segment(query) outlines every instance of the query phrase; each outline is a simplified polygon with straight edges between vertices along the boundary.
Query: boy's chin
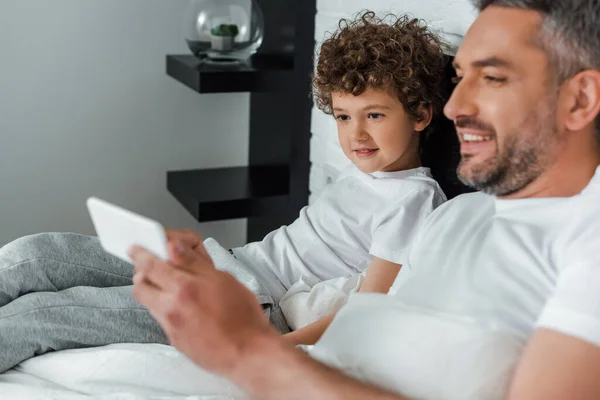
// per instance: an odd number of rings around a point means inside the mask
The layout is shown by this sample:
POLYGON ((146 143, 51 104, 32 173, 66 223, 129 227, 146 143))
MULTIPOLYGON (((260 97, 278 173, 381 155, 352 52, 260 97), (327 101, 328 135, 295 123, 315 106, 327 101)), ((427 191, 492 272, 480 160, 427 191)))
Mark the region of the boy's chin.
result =
POLYGON ((366 165, 366 163, 354 163, 354 164, 360 171, 364 173, 369 174, 379 171, 380 170, 376 167, 372 165, 366 165))

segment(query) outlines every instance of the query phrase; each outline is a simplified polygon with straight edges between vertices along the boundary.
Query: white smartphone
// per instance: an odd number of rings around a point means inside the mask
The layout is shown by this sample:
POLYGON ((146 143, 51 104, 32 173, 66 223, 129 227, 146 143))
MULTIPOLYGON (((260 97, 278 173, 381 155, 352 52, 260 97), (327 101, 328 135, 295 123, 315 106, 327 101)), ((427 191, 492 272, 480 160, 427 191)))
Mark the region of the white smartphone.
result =
POLYGON ((163 260, 168 260, 167 239, 165 230, 160 223, 95 197, 91 197, 87 201, 88 210, 101 244, 105 251, 130 263, 134 263, 127 254, 132 245, 138 245, 150 251, 163 260))

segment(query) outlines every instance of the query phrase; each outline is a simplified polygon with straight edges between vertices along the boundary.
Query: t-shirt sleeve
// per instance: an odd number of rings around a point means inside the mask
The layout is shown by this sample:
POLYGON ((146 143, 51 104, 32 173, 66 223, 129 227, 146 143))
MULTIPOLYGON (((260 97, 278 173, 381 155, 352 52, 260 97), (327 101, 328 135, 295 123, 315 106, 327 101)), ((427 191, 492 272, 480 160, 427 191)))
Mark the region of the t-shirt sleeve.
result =
POLYGON ((573 231, 571 240, 572 244, 565 252, 563 259, 564 266, 558 278, 554 293, 547 302, 537 322, 538 327, 548 328, 586 341, 600 347, 600 250, 600 229, 597 218, 592 218, 579 224, 579 229, 573 231))
POLYGON ((399 202, 386 210, 375 224, 372 243, 368 252, 375 257, 380 258, 398 264, 404 264, 407 256, 410 243, 422 223, 432 211, 444 201, 444 198, 434 190, 416 190, 407 195, 399 202))

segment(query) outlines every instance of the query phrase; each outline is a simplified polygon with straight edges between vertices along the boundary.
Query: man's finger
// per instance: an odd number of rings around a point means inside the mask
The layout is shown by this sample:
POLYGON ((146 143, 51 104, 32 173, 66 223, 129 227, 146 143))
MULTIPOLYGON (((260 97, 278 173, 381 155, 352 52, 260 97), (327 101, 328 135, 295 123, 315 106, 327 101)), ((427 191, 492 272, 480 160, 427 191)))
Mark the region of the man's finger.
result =
POLYGON ((168 248, 169 260, 171 264, 175 267, 183 270, 187 272, 192 273, 197 272, 198 267, 194 265, 198 263, 198 259, 202 258, 192 249, 184 242, 180 241, 174 241, 168 243, 168 248))
POLYGON ((195 248, 202 243, 203 239, 199 234, 192 230, 183 230, 165 229, 167 237, 169 242, 174 241, 172 242, 182 241, 188 244, 191 248, 195 249, 195 248))
POLYGON ((145 261, 149 258, 152 257, 156 257, 151 252, 146 249, 142 247, 137 245, 133 245, 128 251, 127 253, 130 258, 135 262, 133 263, 140 263, 145 261))
POLYGON ((155 308, 163 303, 161 298, 163 294, 162 290, 148 281, 145 277, 143 273, 136 273, 133 278, 133 287, 134 297, 142 304, 147 307, 151 308, 155 308))
POLYGON ((212 259, 208 253, 202 241, 198 247, 197 245, 196 251, 211 261, 211 265, 212 263, 212 259))
POLYGON ((130 257, 134 260, 135 264, 136 273, 141 273, 146 281, 150 284, 162 290, 171 292, 177 289, 178 282, 182 280, 184 272, 165 261, 162 260, 146 250, 135 245, 130 251, 130 257))
POLYGON ((194 231, 190 230, 167 230, 167 238, 169 243, 182 243, 198 253, 202 256, 209 257, 203 244, 204 239, 194 231))
POLYGON ((194 251, 180 242, 176 243, 169 243, 168 249, 171 262, 178 267, 193 274, 209 269, 214 269, 214 265, 210 257, 202 244, 194 251))
POLYGON ((168 294, 152 284, 145 278, 144 274, 137 273, 133 279, 133 290, 134 298, 141 304, 146 307, 152 316, 163 326, 165 322, 164 316, 165 314, 165 306, 168 300, 167 298, 168 294))
POLYGON ((133 261, 136 272, 142 272, 146 273, 153 269, 155 263, 158 259, 154 254, 144 248, 140 246, 134 245, 128 251, 128 255, 133 261))
POLYGON ((136 285, 145 284, 149 285, 156 290, 161 290, 161 288, 150 281, 148 280, 143 272, 136 272, 133 277, 132 281, 134 286, 136 285))

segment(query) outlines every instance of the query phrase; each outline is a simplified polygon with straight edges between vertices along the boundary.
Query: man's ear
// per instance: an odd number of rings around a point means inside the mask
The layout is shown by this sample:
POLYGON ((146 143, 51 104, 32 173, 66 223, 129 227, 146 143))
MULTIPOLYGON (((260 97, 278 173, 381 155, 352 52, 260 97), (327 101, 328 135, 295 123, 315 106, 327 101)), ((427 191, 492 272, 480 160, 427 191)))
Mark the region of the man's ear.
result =
POLYGON ((570 131, 579 131, 591 124, 595 124, 596 119, 600 112, 600 71, 596 70, 586 70, 570 78, 566 83, 565 89, 566 103, 565 127, 570 131))
POLYGON ((424 103, 420 105, 418 112, 419 117, 415 123, 415 131, 420 132, 427 128, 431 122, 433 117, 433 110, 432 106, 424 103))

